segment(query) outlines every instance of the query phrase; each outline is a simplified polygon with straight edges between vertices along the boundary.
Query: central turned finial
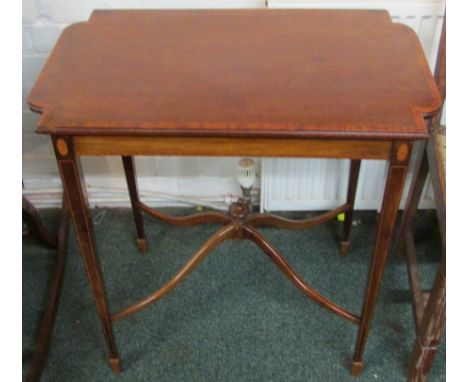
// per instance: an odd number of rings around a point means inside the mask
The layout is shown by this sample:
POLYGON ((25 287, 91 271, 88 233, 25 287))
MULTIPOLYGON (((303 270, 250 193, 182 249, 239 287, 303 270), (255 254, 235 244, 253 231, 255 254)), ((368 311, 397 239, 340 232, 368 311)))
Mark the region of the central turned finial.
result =
POLYGON ((230 217, 237 221, 245 219, 250 213, 251 211, 251 205, 250 200, 242 198, 240 198, 237 202, 233 203, 229 206, 229 213, 230 217))

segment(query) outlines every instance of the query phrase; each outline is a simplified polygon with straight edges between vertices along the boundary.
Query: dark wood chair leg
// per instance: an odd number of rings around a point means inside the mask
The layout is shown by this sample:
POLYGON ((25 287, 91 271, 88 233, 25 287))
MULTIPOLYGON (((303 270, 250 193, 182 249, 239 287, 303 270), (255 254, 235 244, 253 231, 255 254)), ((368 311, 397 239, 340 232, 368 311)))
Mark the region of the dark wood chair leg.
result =
POLYGON ((144 230, 144 225, 143 218, 141 210, 139 206, 139 196, 135 168, 134 158, 130 156, 122 156, 122 159, 130 198, 137 234, 137 245, 140 252, 144 254, 147 253, 148 246, 147 241, 144 230))
POLYGON ((410 152, 410 146, 407 142, 406 143, 394 144, 381 211, 378 221, 374 250, 369 270, 365 295, 363 304, 359 331, 353 359, 351 371, 353 375, 357 376, 362 372, 363 366, 363 355, 380 288, 386 262, 388 255, 394 224, 396 220, 400 201, 404 186, 408 165, 408 160, 410 152))
POLYGON ((410 360, 408 371, 408 380, 411 382, 426 382, 440 343, 445 326, 446 288, 445 263, 445 256, 443 254, 442 263, 437 273, 430 297, 422 318, 418 336, 414 346, 410 360))
POLYGON ((345 214, 345 220, 343 226, 342 237, 341 235, 340 252, 341 256, 345 256, 349 253, 350 245, 350 241, 349 239, 352 223, 356 192, 358 183, 361 160, 351 160, 348 185, 347 199, 346 203, 350 206, 349 210, 345 214))
MULTIPOLYGON (((443 162, 441 149, 437 147, 438 143, 438 131, 431 131, 431 137, 427 145, 426 152, 426 156, 433 187, 441 242, 441 262, 426 306, 424 306, 424 301, 413 301, 413 305, 420 303, 417 308, 420 312, 416 322, 417 332, 417 337, 412 352, 408 369, 408 380, 411 382, 426 382, 428 378, 435 357, 445 328, 446 302, 446 208, 445 164, 443 162)), ((418 268, 416 263, 412 265, 414 269, 418 268)), ((411 284, 413 294, 417 293, 411 284)), ((411 234, 410 230, 407 235, 411 234)))
POLYGON ((87 200, 84 180, 79 160, 75 156, 71 139, 58 137, 53 137, 53 143, 56 154, 58 166, 61 176, 65 193, 73 222, 83 261, 88 279, 95 302, 109 356, 109 364, 114 372, 121 372, 120 360, 114 337, 108 306, 106 300, 104 283, 100 263, 96 251, 94 233, 91 216, 87 207, 87 200))
POLYGON ((28 228, 28 234, 30 235, 43 244, 48 247, 54 249, 57 247, 57 239, 56 235, 49 230, 43 225, 35 207, 29 201, 24 195, 22 198, 22 218, 24 222, 28 228))
MULTIPOLYGON (((419 278, 412 240, 411 222, 413 211, 409 212, 402 227, 399 238, 404 243, 400 243, 400 248, 405 250, 410 280, 410 285, 413 298, 413 309, 415 313, 416 339, 412 352, 408 369, 408 382, 426 382, 442 336, 445 327, 446 293, 446 279, 445 264, 446 240, 445 236, 446 222, 446 187, 445 148, 439 146, 440 134, 445 136, 445 128, 441 126, 442 107, 437 114, 427 121, 431 136, 422 153, 422 171, 425 177, 429 171, 431 177, 434 194, 442 246, 442 259, 426 307, 419 286, 419 278)), ((446 86, 446 14, 444 18, 441 34, 437 59, 434 75, 441 97, 445 102, 446 86)), ((407 204, 405 211, 412 208, 416 210, 420 195, 416 192, 414 204, 407 204)))
POLYGON ((65 267, 69 232, 70 218, 69 212, 65 197, 63 197, 61 214, 58 232, 57 248, 55 261, 48 292, 47 304, 42 318, 37 339, 36 344, 31 362, 25 381, 28 382, 34 382, 39 381, 46 359, 52 334, 61 293, 61 289, 65 267))

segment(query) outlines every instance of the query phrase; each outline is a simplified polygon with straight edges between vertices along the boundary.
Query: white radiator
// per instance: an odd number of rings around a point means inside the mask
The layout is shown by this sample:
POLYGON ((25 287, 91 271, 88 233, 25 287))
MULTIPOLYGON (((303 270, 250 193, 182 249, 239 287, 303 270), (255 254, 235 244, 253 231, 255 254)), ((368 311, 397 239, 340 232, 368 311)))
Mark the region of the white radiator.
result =
MULTIPOLYGON (((345 201, 348 178, 349 160, 301 159, 262 159, 262 196, 261 207, 265 210, 325 210, 333 208, 345 201)), ((397 0, 392 2, 376 1, 371 2, 345 1, 269 0, 267 5, 271 8, 334 8, 357 9, 388 9, 394 22, 402 22, 413 28, 417 32, 429 63, 433 69, 435 65, 445 6, 445 1, 414 1, 397 0)), ((361 167, 355 207, 359 209, 380 209, 388 166, 385 161, 363 161, 361 167)), ((427 182, 419 208, 434 208, 432 188, 429 182, 427 182)), ((404 206, 408 185, 412 175, 412 162, 410 168, 402 202, 400 208, 404 206)))

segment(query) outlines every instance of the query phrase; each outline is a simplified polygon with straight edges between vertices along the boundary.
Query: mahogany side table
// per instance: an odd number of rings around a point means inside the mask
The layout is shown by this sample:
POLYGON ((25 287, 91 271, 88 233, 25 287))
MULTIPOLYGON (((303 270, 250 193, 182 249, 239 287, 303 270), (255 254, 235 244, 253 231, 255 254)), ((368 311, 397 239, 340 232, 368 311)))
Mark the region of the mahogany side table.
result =
POLYGON ((51 136, 86 272, 95 301, 112 369, 119 372, 121 367, 112 327, 113 322, 140 310, 167 294, 216 246, 229 239, 247 239, 255 242, 303 293, 332 312, 358 325, 359 329, 351 371, 356 376, 362 371, 364 350, 377 299, 407 171, 412 143, 429 138, 425 120, 440 109, 441 100, 416 34, 406 26, 392 23, 387 11, 313 10, 224 10, 126 11, 95 11, 88 22, 71 25, 62 34, 28 99, 31 109, 42 113, 37 132, 51 136), (337 158, 351 159, 347 202, 343 205, 318 217, 296 221, 268 215, 250 213, 250 204, 242 200, 230 206, 229 213, 211 212, 184 217, 171 217, 146 206, 139 200, 133 160, 135 155, 224 156, 337 158), (88 155, 122 155, 136 225, 139 249, 145 253, 147 246, 142 217, 142 211, 176 225, 215 223, 223 225, 167 284, 140 301, 115 313, 109 312, 94 237, 79 158, 88 155), (361 312, 355 314, 338 305, 309 286, 255 227, 261 225, 289 228, 311 227, 346 211, 341 247, 342 255, 347 254, 355 193, 361 159, 389 160, 389 168, 361 312))

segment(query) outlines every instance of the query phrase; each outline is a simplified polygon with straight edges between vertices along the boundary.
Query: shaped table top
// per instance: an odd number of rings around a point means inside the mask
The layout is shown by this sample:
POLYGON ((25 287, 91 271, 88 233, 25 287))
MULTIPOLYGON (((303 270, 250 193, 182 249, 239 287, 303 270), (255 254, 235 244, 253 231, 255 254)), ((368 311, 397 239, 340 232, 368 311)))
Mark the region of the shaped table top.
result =
POLYGON ((65 29, 27 99, 32 110, 43 112, 37 132, 51 134, 94 135, 139 135, 337 138, 384 139, 417 139, 429 137, 423 118, 440 108, 441 100, 417 36, 411 29, 401 24, 393 24, 387 11, 335 10, 108 10, 94 12, 88 22, 74 24, 65 29))

